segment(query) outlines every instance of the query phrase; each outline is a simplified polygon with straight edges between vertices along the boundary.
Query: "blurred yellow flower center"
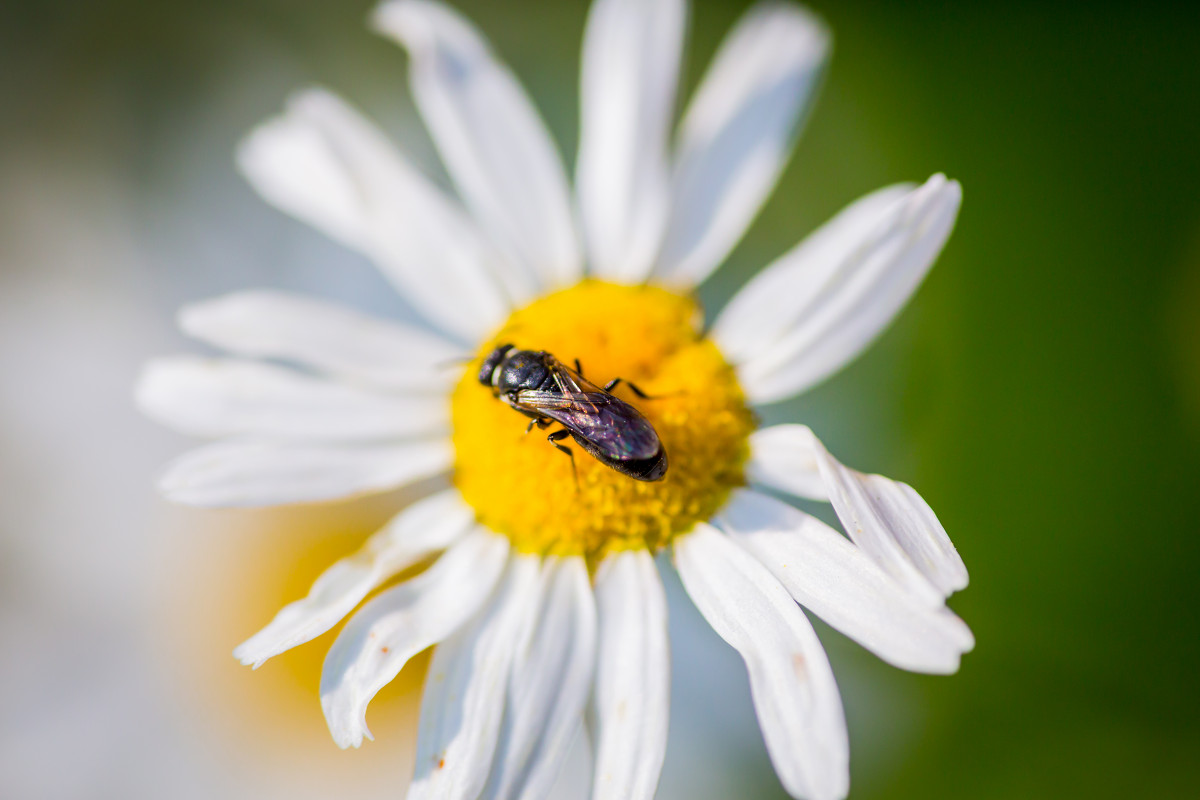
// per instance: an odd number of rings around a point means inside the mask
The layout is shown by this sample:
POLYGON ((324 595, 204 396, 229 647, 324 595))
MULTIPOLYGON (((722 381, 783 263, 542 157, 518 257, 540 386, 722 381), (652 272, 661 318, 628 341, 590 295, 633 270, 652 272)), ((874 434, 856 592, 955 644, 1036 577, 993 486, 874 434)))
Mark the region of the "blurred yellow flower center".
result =
POLYGON ((700 335, 701 310, 695 300, 657 288, 621 286, 590 280, 543 298, 518 311, 485 344, 452 395, 453 438, 456 450, 455 483, 484 525, 509 537, 518 550, 531 553, 584 555, 593 561, 614 550, 644 548, 656 551, 718 510, 734 487, 741 485, 754 420, 732 369, 712 342, 700 335), (545 350, 569 366, 578 358, 587 379, 600 387, 617 377, 634 383, 652 398, 640 399, 622 383, 612 393, 636 407, 654 426, 664 446, 669 464, 664 481, 644 482, 623 475, 591 456, 569 438, 561 442, 573 450, 578 482, 572 472, 571 460, 545 439, 558 426, 524 433, 530 420, 500 400, 477 379, 480 364, 501 343, 527 350, 545 350))

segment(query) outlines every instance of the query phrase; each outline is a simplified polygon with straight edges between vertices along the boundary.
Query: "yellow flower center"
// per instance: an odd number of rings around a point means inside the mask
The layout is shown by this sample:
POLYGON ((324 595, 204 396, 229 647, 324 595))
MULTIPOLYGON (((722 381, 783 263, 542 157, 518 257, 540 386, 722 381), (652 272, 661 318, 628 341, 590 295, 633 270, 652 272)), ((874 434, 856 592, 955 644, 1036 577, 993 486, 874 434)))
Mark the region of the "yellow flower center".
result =
POLYGON ((637 548, 658 550, 699 521, 708 519, 724 502, 732 488, 743 484, 743 470, 755 421, 730 365, 699 329, 703 314, 695 300, 653 287, 616 285, 590 280, 540 299, 517 311, 483 347, 452 394, 453 440, 456 448, 455 483, 484 525, 507 536, 520 552, 587 556, 593 563, 610 551, 637 548), (595 459, 569 438, 561 442, 573 450, 577 481, 569 458, 545 440, 558 426, 524 433, 530 420, 497 398, 478 379, 479 365, 498 345, 509 343, 523 350, 546 350, 568 366, 580 360, 585 378, 601 387, 617 376, 636 385, 651 398, 639 398, 622 383, 612 393, 637 408, 654 425, 668 457, 665 480, 650 483, 625 476, 595 459))

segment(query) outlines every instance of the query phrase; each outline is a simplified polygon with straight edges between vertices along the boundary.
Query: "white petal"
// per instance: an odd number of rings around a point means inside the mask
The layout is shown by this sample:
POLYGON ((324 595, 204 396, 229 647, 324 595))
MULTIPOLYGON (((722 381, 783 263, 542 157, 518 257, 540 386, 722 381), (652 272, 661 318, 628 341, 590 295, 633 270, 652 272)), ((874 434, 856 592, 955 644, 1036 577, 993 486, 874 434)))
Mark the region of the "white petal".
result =
POLYGON ((323 634, 339 622, 374 589, 393 576, 450 546, 470 528, 474 519, 474 511, 463 502, 456 489, 448 489, 419 501, 400 513, 384 528, 369 538, 359 551, 334 563, 316 580, 307 596, 284 607, 267 626, 236 648, 233 655, 243 663, 257 668, 270 658, 323 634))
POLYGON ((750 437, 750 457, 746 465, 746 478, 752 484, 762 485, 781 490, 799 497, 819 501, 828 501, 828 494, 812 449, 812 433, 807 427, 796 425, 778 425, 756 430, 750 437))
POLYGON ((581 558, 551 559, 543 564, 540 602, 532 605, 528 620, 532 623, 519 640, 508 691, 508 701, 496 758, 487 786, 480 798, 487 800, 541 800, 548 797, 583 719, 583 713, 592 685, 596 651, 596 611, 587 568, 581 558))
POLYGON ((751 8, 724 41, 683 118, 673 186, 670 221, 655 276, 669 283, 691 285, 699 283, 726 258, 774 187, 786 163, 801 122, 819 83, 831 44, 826 27, 809 11, 791 4, 762 3, 751 8))
POLYGON ((893 575, 908 575, 910 565, 937 589, 938 600, 966 586, 968 581, 966 568, 944 529, 924 500, 911 487, 879 475, 859 473, 840 464, 821 447, 817 452, 818 462, 826 479, 831 501, 849 535, 893 575))
POLYGON ((400 396, 374 393, 265 363, 183 356, 153 360, 146 365, 135 392, 138 405, 147 415, 182 432, 205 437, 241 436, 302 441, 358 441, 433 435, 449 430, 449 409, 446 397, 435 395, 400 396))
POLYGON ((378 595, 350 619, 325 657, 321 681, 321 702, 331 734, 340 747, 359 746, 364 738, 372 738, 364 717, 370 701, 382 687, 388 684, 414 655, 454 634, 488 601, 504 568, 509 550, 507 540, 478 527, 455 544, 425 572, 378 595))
POLYGON ((453 385, 458 375, 446 365, 464 356, 463 350, 439 336, 408 325, 371 317, 353 310, 300 295, 274 290, 255 290, 234 293, 187 306, 179 314, 179 324, 187 335, 241 356, 286 359, 331 375, 390 390, 443 391, 453 385))
POLYGON ((763 349, 774 345, 813 311, 825 287, 835 279, 846 261, 914 187, 910 184, 898 184, 880 189, 856 200, 749 281, 729 302, 714 322, 712 335, 727 356, 737 362, 745 361, 763 349))
POLYGON ((237 165, 252 185, 268 202, 310 224, 349 246, 369 251, 371 238, 369 216, 358 181, 345 159, 314 124, 293 104, 283 115, 269 120, 252 131, 242 142, 237 153, 237 165))
POLYGON ((887 326, 919 285, 951 232, 961 200, 961 187, 939 175, 893 203, 890 191, 875 193, 834 219, 833 229, 818 231, 816 242, 806 242, 754 280, 731 303, 728 320, 723 312, 713 335, 728 356, 740 362, 739 376, 751 402, 764 403, 784 399, 812 386, 851 360, 887 326), (737 336, 757 341, 760 346, 737 350, 737 336), (867 214, 882 207, 882 213, 867 214))
POLYGON ((689 596, 715 631, 741 654, 748 668, 752 697, 771 761, 785 789, 794 797, 812 800, 841 800, 849 790, 848 740, 839 692, 823 648, 807 619, 785 590, 763 565, 707 524, 700 523, 692 533, 675 539, 674 548, 676 565, 689 596))
POLYGON ((482 37, 463 17, 442 4, 425 0, 393 0, 377 8, 373 23, 384 34, 400 42, 411 53, 410 76, 414 98, 446 166, 462 197, 488 232, 513 262, 531 270, 545 288, 571 284, 577 280, 581 270, 565 174, 556 148, 538 114, 512 73, 495 59, 482 37))
POLYGON ((930 608, 898 584, 861 550, 821 521, 771 497, 740 489, 718 515, 718 524, 771 571, 796 601, 839 630, 896 667, 920 672, 949 673, 957 671, 961 654, 974 648, 973 636, 962 620, 944 607, 930 608))
POLYGON ((501 288, 511 270, 484 241, 460 208, 407 162, 381 132, 338 97, 320 90, 311 90, 295 96, 283 115, 254 130, 239 149, 238 163, 246 177, 268 201, 371 257, 385 274, 422 314, 446 329, 473 342, 502 321, 509 310, 501 288))
POLYGON ((353 446, 292 445, 236 441, 216 443, 187 452, 169 465, 159 484, 160 490, 172 501, 190 505, 214 507, 254 507, 335 500, 366 493, 385 491, 448 471, 453 461, 453 446, 446 439, 412 441, 393 445, 353 446))
POLYGON ((659 248, 670 205, 667 141, 673 116, 687 12, 685 0, 596 0, 591 7, 584 40, 581 82, 581 123, 577 173, 577 194, 592 273, 608 279, 630 282, 643 281, 649 274, 659 248))
POLYGON ((941 606, 946 595, 966 587, 968 580, 967 570, 946 532, 928 505, 911 486, 878 475, 861 473, 846 467, 833 458, 813 433, 805 425, 778 426, 777 438, 797 448, 797 460, 811 460, 816 464, 829 499, 850 538, 890 575, 931 606, 941 606))
POLYGON ((646 550, 621 551, 606 558, 596 573, 595 590, 599 623, 599 636, 594 701, 595 731, 593 741, 595 751, 592 800, 652 800, 658 783, 666 747, 669 715, 670 661, 665 594, 652 557, 646 550))
POLYGON ((541 583, 538 579, 539 557, 519 554, 513 558, 499 595, 470 623, 436 648, 425 682, 417 742, 415 772, 406 800, 475 800, 483 789, 495 756, 514 652, 531 604, 536 603, 541 583))

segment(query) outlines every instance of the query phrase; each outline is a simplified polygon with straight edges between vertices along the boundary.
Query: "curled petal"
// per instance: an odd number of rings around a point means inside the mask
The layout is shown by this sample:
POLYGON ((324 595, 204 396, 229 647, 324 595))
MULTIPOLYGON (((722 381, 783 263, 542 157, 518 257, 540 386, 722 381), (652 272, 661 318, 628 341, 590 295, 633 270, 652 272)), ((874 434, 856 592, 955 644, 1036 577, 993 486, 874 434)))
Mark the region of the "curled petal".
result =
POLYGON ((316 580, 307 596, 284 607, 268 625, 234 650, 234 656, 244 664, 258 668, 268 659, 323 634, 339 622, 374 589, 393 576, 450 546, 468 530, 474 519, 473 511, 464 503, 456 490, 450 489, 421 500, 400 513, 385 527, 369 539, 359 551, 334 563, 316 580))
POLYGON ((391 681, 414 655, 450 636, 475 615, 491 595, 508 559, 508 543, 504 538, 478 528, 459 541, 425 572, 378 595, 354 615, 339 635, 325 658, 321 681, 321 702, 331 734, 340 747, 359 746, 364 738, 372 738, 365 719, 366 708, 377 692, 391 681))
MULTIPOLYGON (((771 437, 759 443, 791 450, 790 462, 803 464, 806 470, 815 465, 825 492, 850 538, 900 584, 932 606, 941 606, 945 597, 967 585, 968 575, 964 564, 945 530, 926 502, 910 486, 879 475, 861 473, 846 467, 832 457, 809 428, 799 425, 782 425, 767 429, 771 437)), ((797 481, 791 477, 777 475, 760 469, 754 475, 765 484, 788 491, 797 481)), ((806 472, 800 480, 807 486, 811 476, 806 472)), ((777 455, 769 459, 778 463, 784 459, 777 455)))
POLYGON ((961 654, 973 648, 974 640, 968 627, 946 607, 931 608, 915 598, 860 549, 824 523, 776 499, 747 490, 739 490, 718 516, 719 526, 771 571, 795 600, 835 628, 895 666, 914 671, 945 674, 957 671, 961 654))

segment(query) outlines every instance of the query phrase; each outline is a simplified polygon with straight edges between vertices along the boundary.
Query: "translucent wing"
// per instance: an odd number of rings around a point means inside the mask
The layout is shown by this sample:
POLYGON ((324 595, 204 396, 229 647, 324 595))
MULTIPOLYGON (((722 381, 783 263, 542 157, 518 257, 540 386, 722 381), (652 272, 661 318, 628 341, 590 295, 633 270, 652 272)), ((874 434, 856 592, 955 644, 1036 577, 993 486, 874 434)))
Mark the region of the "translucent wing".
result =
POLYGON ((570 368, 553 356, 547 353, 545 359, 548 366, 561 392, 566 395, 577 394, 600 394, 612 396, 586 379, 577 371, 570 368))
POLYGON ((640 460, 652 458, 659 454, 661 446, 657 433, 646 418, 632 406, 591 384, 574 372, 563 368, 567 378, 580 381, 579 388, 587 387, 591 391, 566 391, 562 393, 531 390, 522 390, 516 394, 515 404, 560 423, 578 437, 583 439, 609 457, 618 460, 640 460))

